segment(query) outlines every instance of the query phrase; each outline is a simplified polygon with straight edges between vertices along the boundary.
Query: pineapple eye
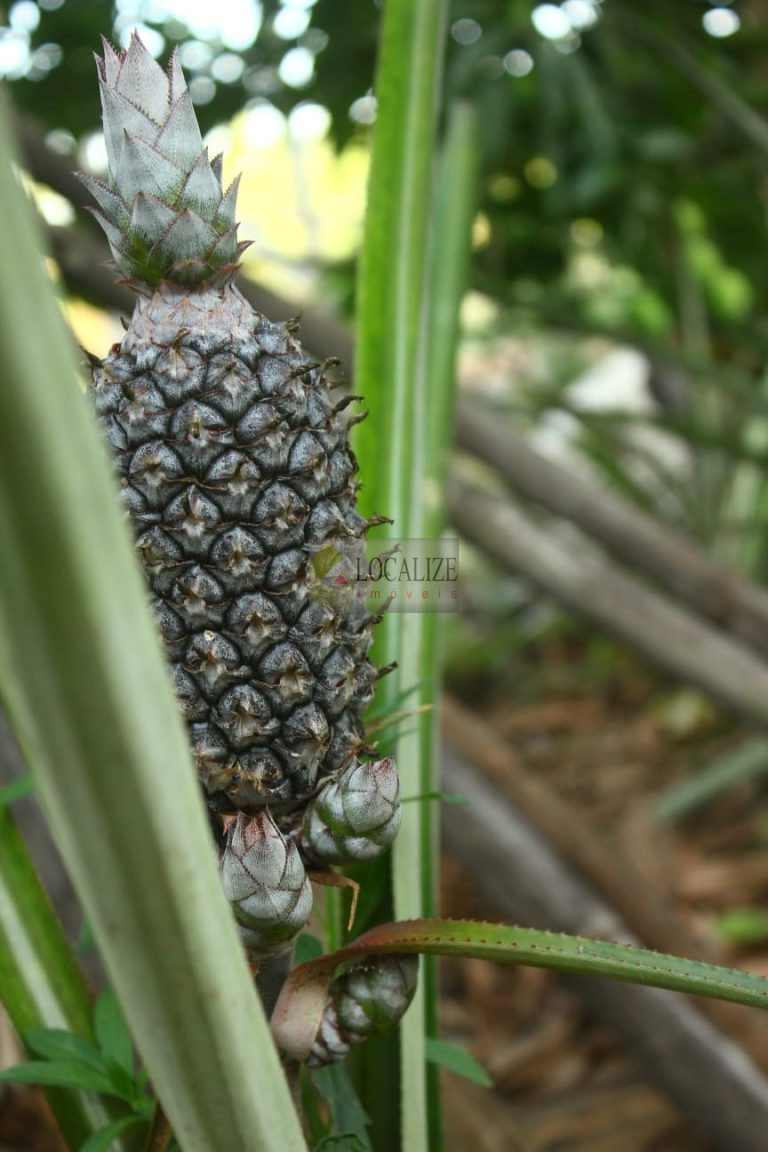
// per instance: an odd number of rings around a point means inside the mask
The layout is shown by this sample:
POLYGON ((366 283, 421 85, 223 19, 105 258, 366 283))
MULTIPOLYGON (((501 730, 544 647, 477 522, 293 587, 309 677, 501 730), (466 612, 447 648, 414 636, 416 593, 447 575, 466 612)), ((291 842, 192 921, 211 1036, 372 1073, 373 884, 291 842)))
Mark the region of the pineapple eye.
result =
POLYGON ((226 741, 221 733, 214 725, 208 724, 192 725, 190 732, 195 758, 200 769, 209 769, 221 765, 226 759, 228 755, 228 749, 226 741))
POLYGON ((219 457, 208 471, 205 478, 208 489, 216 493, 217 503, 225 517, 235 520, 246 516, 258 488, 261 475, 260 471, 250 458, 242 453, 230 451, 219 457))
POLYGON ((110 372, 100 367, 94 370, 92 389, 95 401, 96 410, 99 415, 115 410, 118 406, 123 395, 123 390, 121 385, 110 372))
POLYGON ((222 416, 214 409, 208 405, 187 401, 178 408, 171 420, 170 427, 171 436, 187 453, 191 461, 196 465, 211 463, 217 452, 217 448, 228 428, 222 416))
POLYGON ((183 713, 187 720, 194 721, 204 720, 208 711, 208 707, 193 678, 184 668, 177 664, 173 666, 172 672, 177 696, 183 713))
POLYGON ((236 748, 244 749, 253 744, 262 742, 273 737, 280 729, 279 721, 274 717, 265 696, 250 685, 240 685, 229 690, 221 697, 217 710, 217 716, 230 734, 230 739, 236 748))
POLYGON ((193 638, 187 646, 185 669, 193 673, 196 682, 206 695, 215 697, 239 675, 239 654, 234 646, 221 636, 211 631, 206 631, 200 636, 193 638))
POLYGON ((258 670, 266 690, 273 689, 268 694, 275 705, 282 712, 290 710, 297 704, 308 698, 312 691, 314 679, 304 657, 296 646, 290 643, 281 643, 270 649, 260 663, 258 670))
POLYGON ((220 515, 212 501, 202 495, 196 487, 190 486, 186 491, 175 498, 166 508, 165 519, 169 527, 181 533, 190 543, 199 543, 207 538, 210 531, 220 520, 220 515))
POLYGON ((313 703, 297 708, 283 724, 283 737, 286 743, 293 744, 304 741, 317 746, 325 746, 330 738, 330 731, 328 723, 323 713, 317 705, 313 703))
POLYGON ((273 753, 261 748, 250 748, 239 755, 237 762, 240 776, 232 799, 244 805, 262 804, 279 799, 289 799, 291 786, 281 763, 273 753))
POLYGON ((307 517, 308 509, 303 500, 287 485, 278 482, 272 485, 267 491, 255 504, 252 515, 260 538, 265 547, 274 552, 303 542, 302 526, 307 517))
POLYGON ((152 441, 140 447, 133 455, 128 468, 132 483, 146 498, 151 508, 158 507, 168 501, 169 485, 178 480, 183 473, 183 467, 176 453, 161 441, 152 441))

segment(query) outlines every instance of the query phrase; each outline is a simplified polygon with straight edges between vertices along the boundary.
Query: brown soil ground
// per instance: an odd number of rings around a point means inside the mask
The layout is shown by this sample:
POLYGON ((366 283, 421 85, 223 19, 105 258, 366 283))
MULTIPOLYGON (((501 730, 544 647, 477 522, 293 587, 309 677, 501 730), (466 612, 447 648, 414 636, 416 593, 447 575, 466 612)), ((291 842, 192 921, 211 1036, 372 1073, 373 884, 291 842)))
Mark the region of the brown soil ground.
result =
MULTIPOLYGON (((534 700, 506 687, 482 713, 496 731, 504 734, 519 761, 608 842, 616 844, 663 891, 686 928, 717 950, 719 962, 768 974, 768 939, 746 948, 727 943, 718 931, 718 916, 737 905, 764 909, 768 891, 768 784, 759 778, 732 788, 684 822, 661 827, 651 814, 654 797, 751 735, 726 720, 695 695, 659 684, 643 670, 629 668, 599 692, 574 690, 572 668, 555 672, 548 660, 534 700)), ((445 1035, 467 1046, 492 1075, 495 1087, 490 1091, 446 1073, 445 1103, 448 1152, 688 1152, 710 1152, 711 1145, 641 1073, 626 1048, 549 971, 501 968, 474 961, 444 963, 442 1021, 445 1035)), ((469 916, 477 913, 473 881, 450 859, 444 861, 443 911, 446 915, 469 916)), ((759 1015, 746 1040, 750 1056, 768 1073, 768 1023, 759 1015)))

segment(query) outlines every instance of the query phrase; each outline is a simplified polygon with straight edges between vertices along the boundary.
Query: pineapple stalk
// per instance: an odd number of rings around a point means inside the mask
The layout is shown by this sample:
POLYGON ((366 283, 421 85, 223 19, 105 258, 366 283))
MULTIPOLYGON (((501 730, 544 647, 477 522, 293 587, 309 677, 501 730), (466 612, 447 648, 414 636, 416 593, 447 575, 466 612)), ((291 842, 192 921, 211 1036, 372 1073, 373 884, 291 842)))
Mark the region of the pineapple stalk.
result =
POLYGON ((338 539, 361 552, 370 522, 356 512, 356 461, 350 447, 347 400, 336 401, 323 367, 307 358, 289 325, 274 324, 248 304, 232 281, 244 243, 237 239, 236 182, 224 190, 220 158, 208 159, 177 56, 164 72, 134 34, 127 52, 116 53, 106 41, 98 66, 109 169, 107 181, 82 177, 98 205, 93 211, 107 235, 115 267, 137 293, 136 307, 124 337, 93 370, 92 394, 108 438, 162 636, 220 849, 223 882, 253 961, 265 961, 286 949, 310 912, 312 892, 304 869, 377 855, 389 846, 399 826, 399 785, 394 760, 369 763, 362 718, 378 674, 367 657, 376 620, 358 601, 342 606, 320 596, 312 579, 311 558, 338 539))

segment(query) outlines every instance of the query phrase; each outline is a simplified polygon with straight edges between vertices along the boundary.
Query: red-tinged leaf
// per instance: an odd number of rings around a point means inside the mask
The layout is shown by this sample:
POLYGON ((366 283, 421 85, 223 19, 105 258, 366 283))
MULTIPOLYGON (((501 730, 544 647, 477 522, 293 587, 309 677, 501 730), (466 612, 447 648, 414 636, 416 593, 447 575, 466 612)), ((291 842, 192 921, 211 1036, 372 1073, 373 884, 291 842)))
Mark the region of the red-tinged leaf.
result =
POLYGON ((338 968, 369 955, 418 953, 468 957, 515 965, 526 965, 598 975, 614 979, 740 1003, 747 1006, 768 1008, 768 979, 754 974, 617 943, 525 928, 480 922, 435 919, 394 922, 373 928, 343 948, 295 968, 282 989, 272 1019, 272 1031, 279 1046, 296 1059, 305 1060, 314 1042, 332 977, 338 968))
POLYGON ((338 961, 329 966, 323 963, 328 957, 323 957, 296 968, 283 987, 271 1017, 270 1026, 276 1042, 283 1051, 297 1060, 302 1061, 308 1057, 318 1031, 326 1001, 334 969, 338 966, 338 961))

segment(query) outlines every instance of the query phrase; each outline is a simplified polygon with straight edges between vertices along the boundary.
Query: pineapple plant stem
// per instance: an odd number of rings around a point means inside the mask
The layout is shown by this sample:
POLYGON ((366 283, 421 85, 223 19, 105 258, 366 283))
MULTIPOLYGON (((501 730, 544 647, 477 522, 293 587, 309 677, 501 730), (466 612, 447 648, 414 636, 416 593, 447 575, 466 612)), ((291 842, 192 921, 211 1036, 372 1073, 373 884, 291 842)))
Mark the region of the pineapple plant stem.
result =
POLYGON ((288 951, 273 957, 262 961, 257 970, 255 980, 267 1017, 271 1014, 282 987, 291 969, 291 955, 288 951))
POLYGON ((147 1139, 145 1152, 166 1152, 170 1144, 173 1134, 170 1123, 159 1103, 155 1109, 147 1139))

